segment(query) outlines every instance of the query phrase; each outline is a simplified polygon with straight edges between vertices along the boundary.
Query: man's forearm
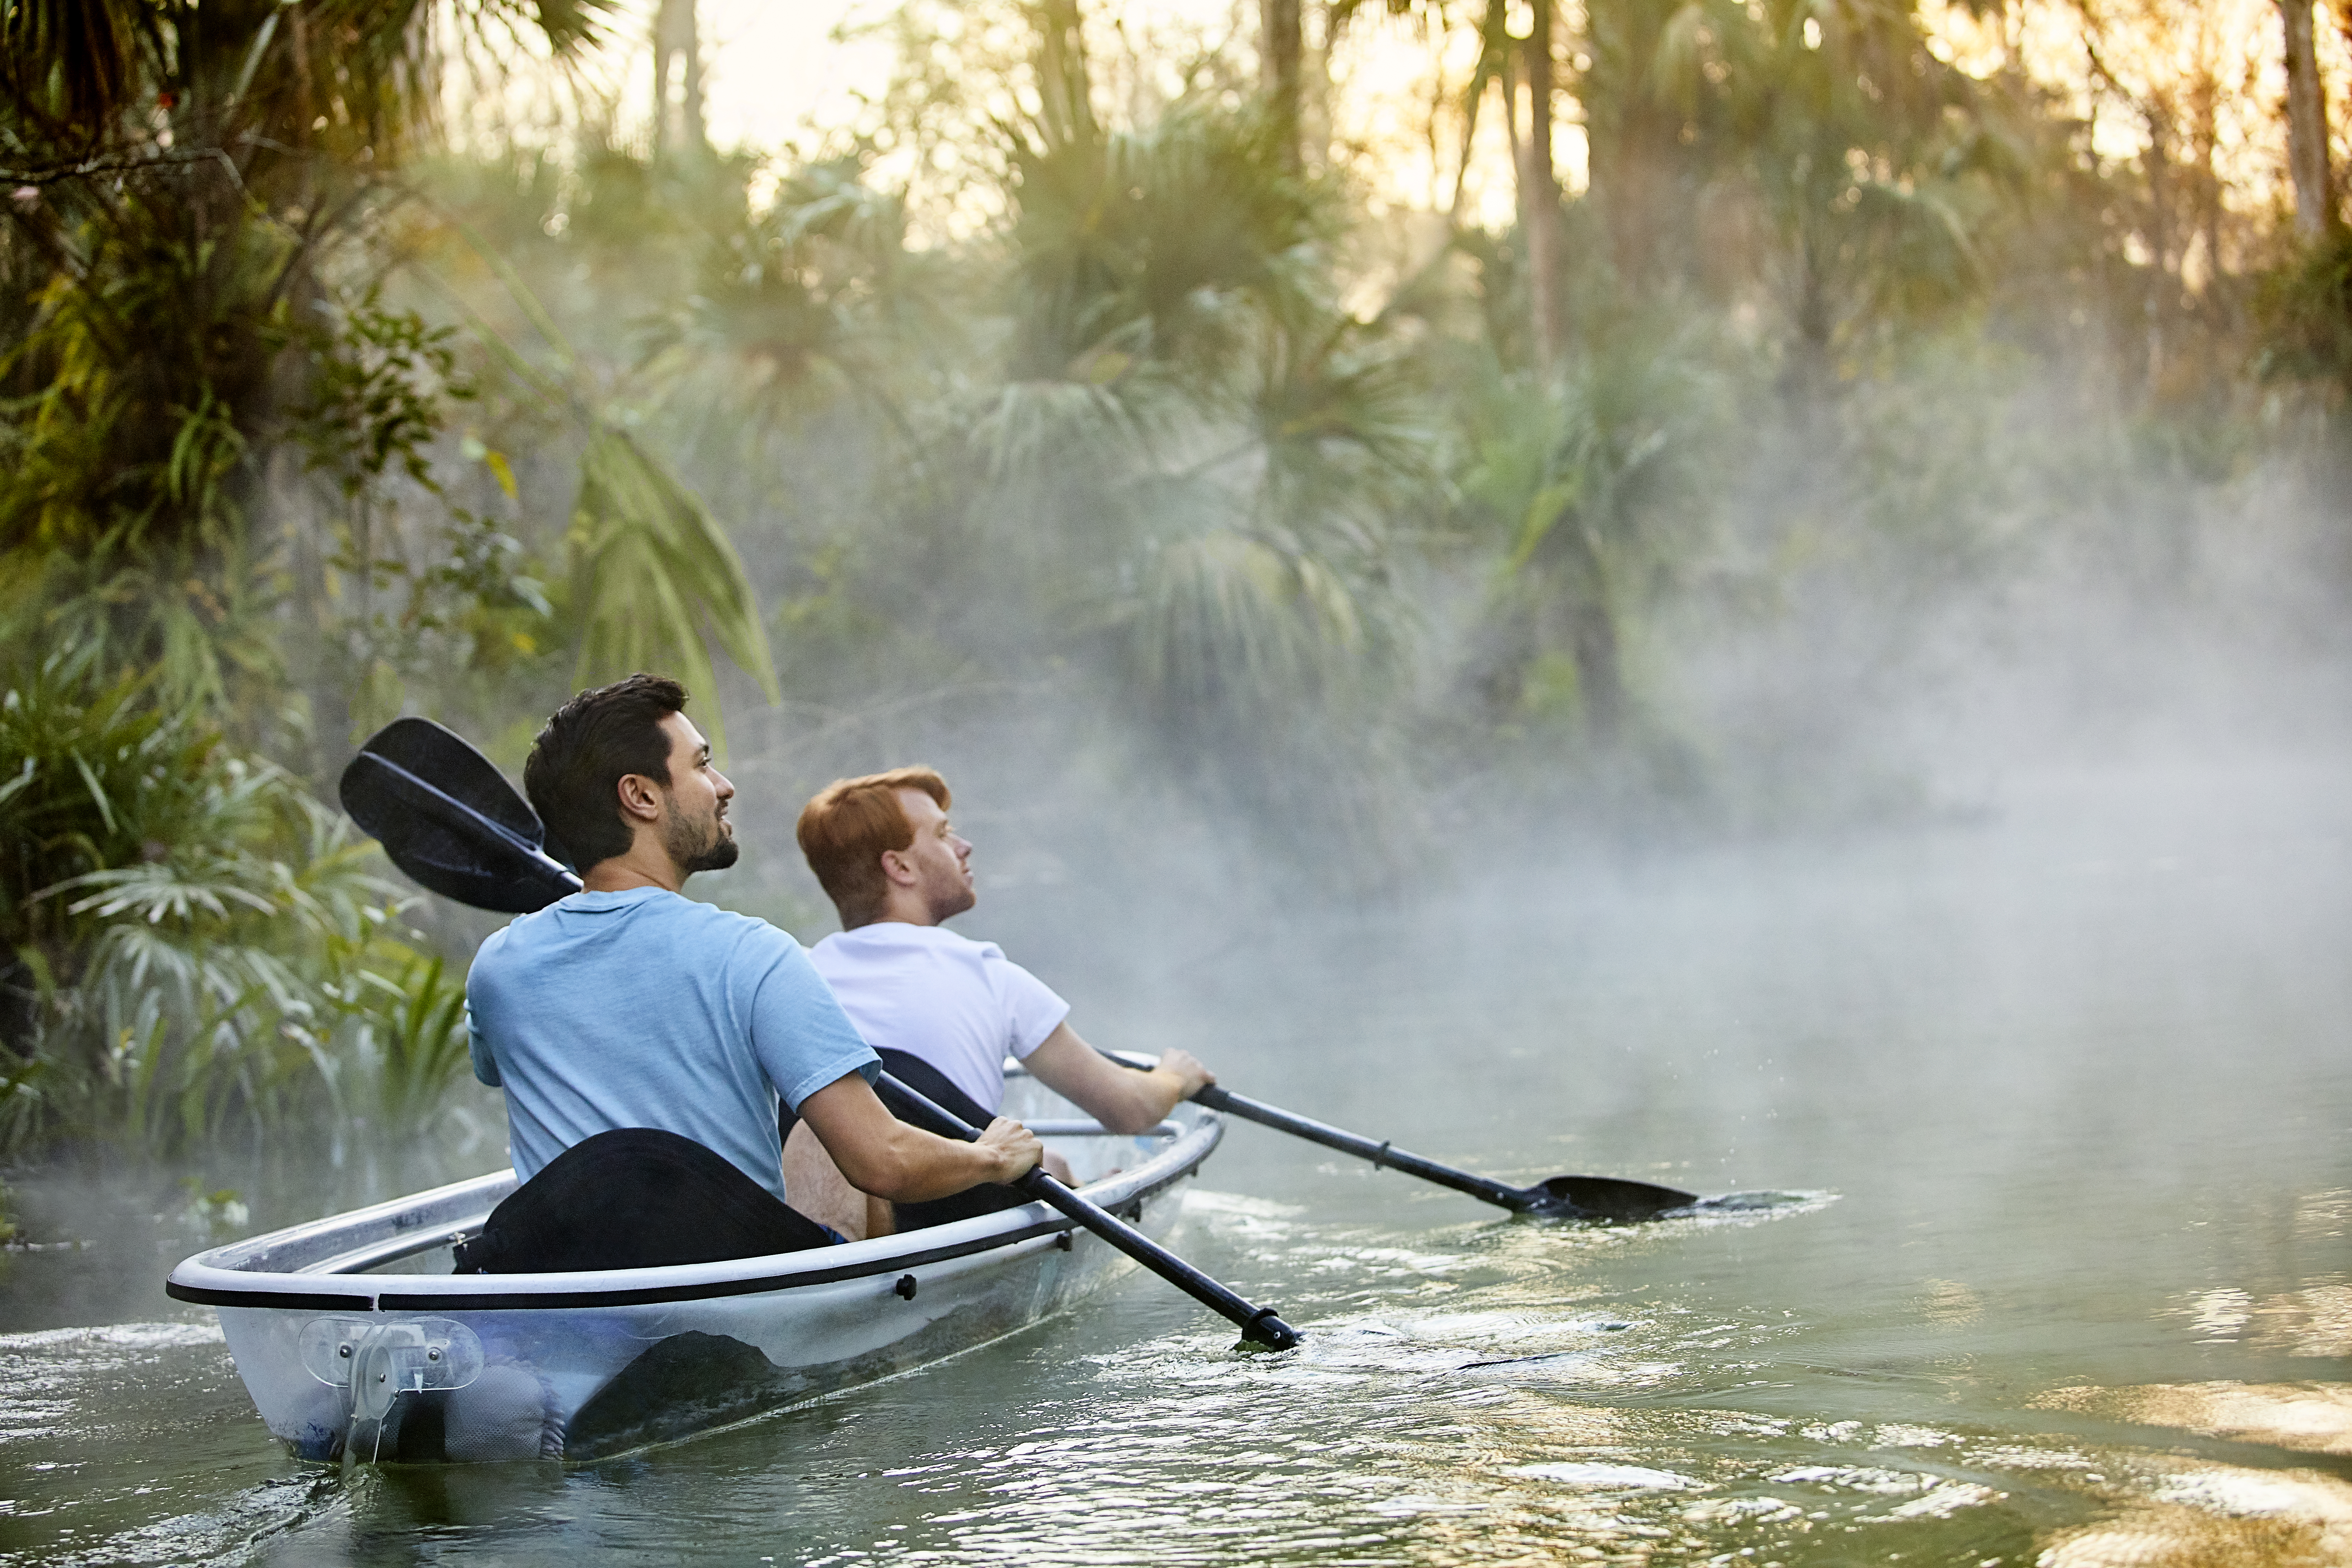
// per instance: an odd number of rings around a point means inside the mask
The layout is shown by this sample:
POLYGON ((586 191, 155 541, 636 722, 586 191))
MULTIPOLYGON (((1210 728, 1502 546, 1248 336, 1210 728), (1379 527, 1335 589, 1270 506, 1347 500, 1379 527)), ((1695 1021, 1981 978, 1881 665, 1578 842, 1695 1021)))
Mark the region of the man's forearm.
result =
POLYGON ((798 1108, 845 1179, 860 1192, 896 1202, 916 1202, 947 1196, 982 1183, 1013 1181, 1041 1156, 1041 1148, 1034 1137, 1014 1121, 993 1121, 977 1143, 940 1137, 896 1120, 862 1078, 854 1072, 807 1097, 798 1108))
POLYGON ((1198 1086, 1214 1079, 1189 1053, 1175 1049, 1164 1054, 1160 1064, 1139 1072, 1098 1054, 1065 1022, 1028 1055, 1027 1065, 1040 1080, 1094 1116, 1109 1131, 1132 1134, 1149 1132, 1198 1086))
POLYGON ((854 1185, 871 1195, 899 1203, 921 1202, 949 1196, 982 1184, 1001 1179, 999 1156, 982 1145, 941 1137, 906 1124, 894 1122, 894 1130, 879 1159, 859 1161, 859 1172, 844 1171, 854 1185))
POLYGON ((1186 1085, 1184 1079, 1164 1068, 1154 1068, 1148 1072, 1131 1075, 1135 1091, 1130 1095, 1130 1114, 1125 1124, 1113 1130, 1141 1134, 1157 1125, 1185 1098, 1186 1085))

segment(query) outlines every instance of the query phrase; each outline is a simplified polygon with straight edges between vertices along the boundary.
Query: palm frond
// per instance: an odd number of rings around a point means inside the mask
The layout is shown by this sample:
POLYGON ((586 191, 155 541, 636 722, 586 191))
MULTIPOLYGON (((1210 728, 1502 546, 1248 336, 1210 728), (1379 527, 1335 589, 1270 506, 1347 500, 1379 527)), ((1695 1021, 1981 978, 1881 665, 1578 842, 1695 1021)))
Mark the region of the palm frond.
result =
MULTIPOLYGON (((692 689, 715 693, 715 679, 703 640, 706 631, 775 703, 782 697, 762 620, 735 548, 698 497, 626 433, 608 426, 592 435, 581 461, 582 480, 569 539, 576 604, 585 626, 579 668, 582 679, 614 679, 637 668, 679 669, 692 689)), ((723 743, 723 724, 714 702, 708 712, 714 743, 723 743)))

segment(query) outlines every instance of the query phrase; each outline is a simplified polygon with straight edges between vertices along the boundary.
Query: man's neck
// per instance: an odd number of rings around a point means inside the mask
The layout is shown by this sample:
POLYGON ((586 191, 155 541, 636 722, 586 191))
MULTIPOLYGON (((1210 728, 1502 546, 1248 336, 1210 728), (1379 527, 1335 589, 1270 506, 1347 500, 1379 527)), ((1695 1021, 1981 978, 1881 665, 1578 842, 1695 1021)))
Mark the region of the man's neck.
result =
POLYGON ((919 927, 934 927, 943 923, 921 900, 911 896, 887 898, 881 908, 868 917, 853 924, 845 923, 845 931, 887 923, 901 923, 919 927))
POLYGON ((597 862, 582 876, 583 891, 616 892, 646 888, 656 888, 679 894, 689 873, 681 872, 665 850, 640 841, 629 852, 597 862))

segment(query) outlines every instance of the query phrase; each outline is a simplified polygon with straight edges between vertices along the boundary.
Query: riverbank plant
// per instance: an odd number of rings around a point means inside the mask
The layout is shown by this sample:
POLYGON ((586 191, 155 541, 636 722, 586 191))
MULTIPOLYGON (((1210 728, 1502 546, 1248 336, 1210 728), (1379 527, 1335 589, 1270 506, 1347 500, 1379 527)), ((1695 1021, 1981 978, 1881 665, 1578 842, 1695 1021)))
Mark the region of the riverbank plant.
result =
POLYGON ((195 713, 161 711, 129 680, 98 683, 87 669, 56 657, 0 689, 0 764, 8 814, 0 889, 5 899, 7 1059, 0 1065, 0 1128, 9 1154, 58 1143, 140 1159, 168 1159, 310 1125, 333 1134, 366 1126, 394 1139, 413 1134, 434 1115, 437 1095, 465 1061, 461 989, 438 959, 419 952, 403 916, 415 899, 386 880, 375 851, 284 769, 239 751, 195 713))

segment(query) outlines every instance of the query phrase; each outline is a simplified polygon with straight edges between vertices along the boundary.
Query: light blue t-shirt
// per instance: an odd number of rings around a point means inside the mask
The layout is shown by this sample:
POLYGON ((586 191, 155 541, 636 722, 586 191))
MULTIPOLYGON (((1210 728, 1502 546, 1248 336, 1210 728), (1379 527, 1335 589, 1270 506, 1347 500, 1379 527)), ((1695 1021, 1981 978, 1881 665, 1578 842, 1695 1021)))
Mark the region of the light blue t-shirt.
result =
POLYGON ((525 1182, 566 1149, 597 1133, 622 1128, 663 1129, 703 1143, 782 1199, 778 1095, 796 1109, 808 1095, 855 1071, 875 1079, 880 1067, 793 936, 763 921, 719 910, 658 889, 575 893, 494 933, 480 945, 467 981, 469 1042, 476 1077, 505 1090, 515 1172, 525 1182))

